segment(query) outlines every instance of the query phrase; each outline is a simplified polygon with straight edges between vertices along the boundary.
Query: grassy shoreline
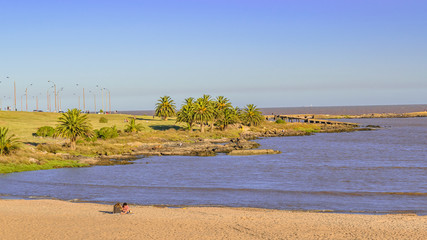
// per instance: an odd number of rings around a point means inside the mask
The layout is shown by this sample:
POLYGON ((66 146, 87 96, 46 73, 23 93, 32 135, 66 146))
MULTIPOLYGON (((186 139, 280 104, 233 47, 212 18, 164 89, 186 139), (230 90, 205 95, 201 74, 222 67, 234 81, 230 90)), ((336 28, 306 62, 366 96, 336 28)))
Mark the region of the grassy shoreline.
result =
MULTIPOLYGON (((165 121, 158 117, 146 116, 137 116, 122 114, 103 115, 89 114, 88 118, 94 129, 115 126, 122 133, 116 138, 105 140, 99 139, 93 143, 80 139, 75 150, 69 149, 66 145, 68 140, 62 138, 42 137, 35 137, 34 134, 39 127, 46 126, 56 127, 60 113, 16 112, 0 111, 0 126, 9 128, 9 132, 20 139, 20 149, 7 156, 0 156, 0 174, 25 171, 70 167, 85 167, 95 165, 125 164, 141 155, 190 155, 205 156, 214 155, 219 152, 227 153, 236 150, 257 148, 258 144, 247 140, 264 137, 309 135, 320 132, 332 132, 355 131, 355 128, 344 126, 331 126, 301 123, 279 123, 266 121, 256 127, 248 127, 236 124, 223 131, 213 130, 202 133, 197 129, 190 131, 185 130, 185 125, 181 123, 175 123, 175 119, 171 118, 165 121), (141 132, 132 134, 123 132, 126 124, 126 119, 133 118, 144 127, 141 132), (103 124, 99 121, 101 117, 106 118, 108 122, 103 124)), ((425 116, 418 113, 409 114, 409 116, 425 116)))

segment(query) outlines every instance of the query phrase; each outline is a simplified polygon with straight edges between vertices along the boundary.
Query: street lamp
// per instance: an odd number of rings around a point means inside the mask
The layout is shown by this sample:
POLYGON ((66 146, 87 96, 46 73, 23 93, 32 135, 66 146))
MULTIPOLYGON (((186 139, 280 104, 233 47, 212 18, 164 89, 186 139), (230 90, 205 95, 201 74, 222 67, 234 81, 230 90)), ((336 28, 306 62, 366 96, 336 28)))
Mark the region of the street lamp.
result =
MULTIPOLYGON (((73 95, 78 96, 78 109, 81 110, 80 103, 80 94, 78 94, 74 93, 73 95)), ((76 84, 77 90, 79 89, 78 88, 79 84, 76 84)), ((78 93, 78 91, 76 92, 78 93)))
POLYGON ((63 90, 64 88, 63 87, 58 91, 57 95, 58 101, 58 112, 62 111, 61 102, 60 94, 63 90))
POLYGON ((103 107, 104 102, 103 95, 103 88, 99 87, 99 85, 95 85, 97 86, 95 87, 101 91, 101 107, 100 113, 101 111, 102 109, 104 111, 102 112, 105 112, 105 110, 104 106, 103 107), (102 108, 104 108, 104 109, 103 109, 102 108))
POLYGON ((96 93, 91 91, 91 90, 88 91, 91 93, 93 93, 94 97, 94 112, 96 115, 96 93))
POLYGON ((57 98, 56 85, 53 81, 49 80, 47 81, 53 84, 54 84, 54 90, 55 104, 55 113, 57 110, 57 98))
MULTIPOLYGON (((108 101, 109 105, 108 103, 109 107, 109 112, 111 115, 111 94, 109 89, 108 88, 104 88, 107 92, 108 90, 108 101)), ((106 103, 107 101, 107 93, 106 95, 106 103)))
MULTIPOLYGON (((26 111, 28 111, 28 96, 27 91, 28 87, 32 86, 32 82, 31 84, 27 86, 25 90, 26 100, 26 111)), ((22 109, 21 110, 22 112, 22 109)))
MULTIPOLYGON (((14 111, 17 111, 16 104, 16 83, 14 80, 14 111)), ((8 80, 11 78, 8 76, 6 76, 6 79, 8 80)))
POLYGON ((21 111, 23 111, 23 96, 27 95, 26 94, 22 94, 24 95, 21 95, 21 111))

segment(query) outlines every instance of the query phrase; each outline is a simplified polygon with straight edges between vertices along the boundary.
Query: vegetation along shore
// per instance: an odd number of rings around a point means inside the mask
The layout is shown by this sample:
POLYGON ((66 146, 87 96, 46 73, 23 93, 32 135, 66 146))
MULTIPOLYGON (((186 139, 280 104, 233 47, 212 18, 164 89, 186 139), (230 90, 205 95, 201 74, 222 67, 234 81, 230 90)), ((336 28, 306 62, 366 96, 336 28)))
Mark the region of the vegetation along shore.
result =
POLYGON ((155 155, 177 155, 210 156, 220 153, 236 155, 259 154, 275 154, 280 152, 272 150, 248 150, 257 148, 259 144, 251 140, 262 137, 289 136, 307 135, 320 132, 330 132, 353 131, 361 129, 354 126, 301 123, 297 122, 290 123, 280 119, 267 121, 255 105, 250 104, 241 109, 232 106, 228 99, 224 97, 213 99, 207 95, 197 99, 187 98, 178 112, 172 99, 167 96, 161 97, 156 105, 156 116, 138 116, 122 114, 85 114, 75 108, 64 113, 0 111, 0 173, 47 169, 67 167, 84 167, 94 165, 129 164, 137 157, 155 155))

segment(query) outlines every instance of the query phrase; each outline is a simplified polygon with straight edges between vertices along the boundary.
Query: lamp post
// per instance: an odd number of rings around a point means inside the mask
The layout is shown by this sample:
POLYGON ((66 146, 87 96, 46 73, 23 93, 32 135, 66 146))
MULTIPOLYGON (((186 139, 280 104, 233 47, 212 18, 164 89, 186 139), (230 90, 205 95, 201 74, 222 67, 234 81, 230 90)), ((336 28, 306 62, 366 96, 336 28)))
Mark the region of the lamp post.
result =
POLYGON ((21 111, 23 111, 23 96, 26 94, 22 94, 24 95, 21 95, 21 111))
MULTIPOLYGON (((0 111, 2 111, 2 99, 0 97, 0 111)), ((0 83, 1 85, 1 80, 0 83)))
POLYGON ((38 105, 39 107, 38 102, 38 96, 42 94, 40 92, 37 96, 36 94, 36 111, 38 112, 39 108, 38 105))
MULTIPOLYGON (((17 111, 16 102, 16 83, 14 80, 14 111, 17 111)), ((6 76, 6 79, 8 80, 11 78, 8 76, 6 76)))
POLYGON ((54 90, 55 104, 55 112, 57 112, 57 98, 56 85, 53 81, 49 80, 48 82, 52 82, 50 83, 54 84, 54 90))
POLYGON ((49 91, 48 89, 46 93, 47 99, 47 111, 50 112, 50 100, 49 91))
POLYGON ((89 90, 90 93, 93 93, 94 99, 94 112, 96 115, 96 93, 89 90))
POLYGON ((103 97, 103 88, 99 87, 99 85, 96 85, 96 88, 101 91, 101 106, 100 113, 102 109, 104 112, 105 112, 105 107, 103 110, 102 107, 103 109, 103 102, 104 104, 103 97))
POLYGON ((86 111, 85 108, 85 90, 83 87, 83 110, 86 111))
POLYGON ((28 111, 28 92, 27 94, 28 87, 32 86, 32 82, 30 85, 26 87, 25 91, 26 99, 26 111, 28 111))
MULTIPOLYGON (((17 111, 16 102, 16 83, 14 80, 14 111, 17 111)), ((9 76, 5 77, 8 79, 9 79, 9 76)))
MULTIPOLYGON (((78 109, 81 110, 80 103, 80 94, 78 94, 74 93, 73 95, 78 96, 78 109)), ((79 85, 80 84, 76 84, 77 89, 77 93, 78 93, 79 85)))
MULTIPOLYGON (((107 91, 108 91, 108 100, 109 112, 111 115, 111 94, 109 89, 107 88, 103 88, 107 91)), ((106 106, 107 104, 107 93, 106 94, 106 106)))
POLYGON ((73 95, 78 97, 78 109, 81 110, 80 105, 81 107, 80 100, 80 95, 79 95, 75 93, 73 93, 73 95))
POLYGON ((65 88, 61 88, 58 92, 57 94, 58 102, 58 112, 62 111, 61 101, 60 94, 63 90, 65 88))

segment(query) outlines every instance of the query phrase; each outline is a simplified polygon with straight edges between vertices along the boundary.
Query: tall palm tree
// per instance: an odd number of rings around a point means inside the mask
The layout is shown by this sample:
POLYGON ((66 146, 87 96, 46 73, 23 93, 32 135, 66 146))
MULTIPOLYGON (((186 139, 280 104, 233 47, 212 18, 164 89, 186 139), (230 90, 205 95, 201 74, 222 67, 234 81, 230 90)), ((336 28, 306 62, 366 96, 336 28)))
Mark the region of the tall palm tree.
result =
POLYGON ((227 108, 231 108, 232 106, 232 104, 231 104, 229 99, 223 96, 218 96, 216 99, 215 104, 216 110, 217 108, 220 112, 221 111, 227 108))
POLYGON ((228 125, 239 122, 238 108, 234 108, 230 107, 231 108, 225 108, 221 113, 217 121, 217 124, 221 130, 224 130, 228 125))
POLYGON ((221 129, 224 129, 222 125, 225 122, 223 121, 222 121, 225 115, 225 110, 231 108, 232 108, 232 106, 228 98, 227 98, 223 96, 218 96, 214 102, 213 100, 214 110, 214 114, 213 112, 214 117, 213 121, 211 123, 211 130, 213 130, 215 122, 219 125, 221 129))
POLYGON ((260 124, 263 120, 264 119, 261 112, 254 104, 248 104, 243 110, 241 116, 244 123, 249 126, 256 126, 260 124))
POLYGON ((189 98, 184 99, 184 104, 187 105, 192 105, 194 102, 194 98, 193 97, 189 97, 189 98))
POLYGON ((69 110, 65 113, 63 113, 61 117, 59 117, 58 121, 59 123, 56 128, 55 136, 61 136, 70 139, 70 148, 74 151, 76 148, 77 137, 86 136, 90 137, 93 135, 92 128, 91 124, 90 124, 88 119, 87 114, 82 114, 80 110, 76 109, 69 110))
POLYGON ((187 123, 187 126, 190 131, 191 131, 194 124, 195 119, 194 118, 194 98, 191 97, 186 99, 185 98, 184 103, 185 103, 177 113, 177 117, 176 122, 183 122, 187 123))
POLYGON ((208 98, 202 97, 197 100, 194 104, 194 119, 199 123, 201 128, 201 132, 204 132, 204 125, 209 121, 213 119, 213 107, 210 101, 208 101, 208 98))
POLYGON ((14 134, 8 136, 8 133, 9 129, 5 127, 0 127, 0 155, 5 155, 10 154, 11 150, 13 150, 18 148, 18 142, 19 144, 17 137, 16 139, 14 134))
POLYGON ((165 120, 169 117, 175 116, 176 110, 175 104, 173 100, 172 100, 170 96, 164 96, 160 98, 156 104, 156 106, 155 115, 161 117, 165 120))

